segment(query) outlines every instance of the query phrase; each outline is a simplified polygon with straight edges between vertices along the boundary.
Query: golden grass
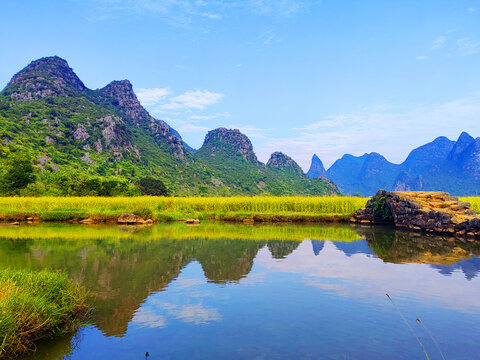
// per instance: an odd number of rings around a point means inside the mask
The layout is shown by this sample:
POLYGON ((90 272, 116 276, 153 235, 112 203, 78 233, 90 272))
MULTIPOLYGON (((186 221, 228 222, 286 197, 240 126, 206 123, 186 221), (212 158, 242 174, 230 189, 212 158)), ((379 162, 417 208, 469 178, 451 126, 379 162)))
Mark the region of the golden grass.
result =
POLYGON ((0 197, 0 218, 7 220, 16 219, 22 219, 32 216, 37 216, 46 221, 58 221, 91 217, 99 219, 114 219, 124 213, 133 213, 143 217, 161 221, 178 220, 193 217, 204 219, 231 220, 240 220, 257 216, 261 219, 282 221, 290 219, 301 221, 306 220, 314 221, 330 217, 347 218, 365 205, 367 198, 341 196, 331 197, 187 197, 183 198, 169 197, 0 197))

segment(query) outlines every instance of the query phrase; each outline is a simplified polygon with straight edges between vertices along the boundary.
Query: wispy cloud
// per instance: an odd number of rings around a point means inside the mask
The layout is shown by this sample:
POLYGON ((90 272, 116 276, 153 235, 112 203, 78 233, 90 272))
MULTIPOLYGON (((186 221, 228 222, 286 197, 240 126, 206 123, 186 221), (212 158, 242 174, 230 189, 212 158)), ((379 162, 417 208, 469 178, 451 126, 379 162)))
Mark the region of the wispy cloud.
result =
POLYGON ((184 124, 179 126, 177 130, 181 133, 189 133, 206 132, 210 130, 208 127, 191 124, 185 123, 184 124))
POLYGON ((103 21, 123 13, 156 16, 173 24, 180 25, 187 25, 197 21, 215 21, 221 20, 230 14, 235 11, 242 11, 264 16, 289 17, 301 12, 307 11, 310 7, 313 0, 246 0, 241 2, 226 0, 90 0, 95 4, 94 8, 95 10, 91 17, 92 20, 103 21))
POLYGON ((468 55, 472 55, 480 52, 480 41, 476 41, 470 38, 462 38, 457 40, 457 44, 458 50, 460 55, 464 56, 468 55))
POLYGON ((254 138, 266 138, 265 134, 264 133, 268 130, 266 129, 259 128, 253 125, 239 125, 241 126, 235 125, 230 125, 226 127, 233 129, 237 129, 241 132, 249 137, 254 138))
POLYGON ((163 109, 174 110, 184 108, 198 109, 202 110, 206 107, 218 103, 225 95, 220 93, 211 92, 207 90, 190 90, 182 94, 171 98, 170 97, 170 102, 161 106, 163 109))
POLYGON ((422 56, 416 56, 416 57, 415 59, 419 61, 425 60, 428 59, 428 56, 420 55, 422 56))
POLYGON ((191 115, 189 118, 192 120, 211 120, 224 117, 231 117, 231 114, 228 112, 222 112, 224 113, 219 113, 212 115, 191 115))
POLYGON ((442 36, 438 36, 433 42, 430 48, 430 51, 434 51, 443 48, 447 39, 445 36, 441 35, 442 36))
POLYGON ((471 7, 466 10, 471 13, 472 13, 476 12, 476 8, 471 7))
POLYGON ((151 105, 153 105, 164 99, 165 97, 171 93, 169 89, 167 88, 141 88, 136 91, 136 93, 138 98, 142 105, 146 106, 151 105))
POLYGON ((312 154, 317 153, 327 166, 346 153, 361 155, 366 152, 376 151, 384 155, 391 161, 399 163, 403 161, 411 150, 442 135, 454 138, 463 130, 472 132, 472 135, 480 135, 480 126, 478 122, 480 115, 480 92, 467 97, 432 105, 419 105, 406 110, 397 109, 382 106, 365 108, 355 112, 327 116, 325 118, 297 129, 289 137, 281 138, 269 138, 267 142, 259 147, 258 152, 259 158, 263 160, 267 158, 271 152, 281 149, 297 161, 304 169, 308 169, 312 154))

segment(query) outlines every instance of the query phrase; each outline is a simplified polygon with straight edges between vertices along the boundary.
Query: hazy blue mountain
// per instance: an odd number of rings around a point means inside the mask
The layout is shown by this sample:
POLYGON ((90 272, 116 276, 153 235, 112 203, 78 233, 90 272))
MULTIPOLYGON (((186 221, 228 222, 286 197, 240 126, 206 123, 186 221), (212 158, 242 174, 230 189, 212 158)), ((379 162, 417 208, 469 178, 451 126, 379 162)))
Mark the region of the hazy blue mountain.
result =
POLYGON ((442 136, 431 142, 412 150, 406 159, 401 165, 400 168, 411 176, 415 176, 423 174, 427 171, 434 165, 443 162, 451 152, 456 143, 442 136))
POLYGON ((357 157, 347 154, 333 164, 327 171, 327 177, 334 182, 344 194, 360 194, 364 196, 373 195, 378 189, 407 191, 415 191, 421 190, 430 191, 446 191, 456 195, 473 195, 480 194, 480 138, 475 139, 464 131, 455 142, 445 137, 439 137, 431 142, 412 150, 404 162, 398 165, 390 162, 378 153, 372 153, 357 157))
POLYGON ((342 193, 349 194, 360 194, 366 196, 373 194, 380 189, 384 189, 392 187, 394 181, 400 170, 398 165, 391 163, 378 153, 373 152, 357 157, 347 154, 333 164, 327 171, 327 177, 337 185, 342 193))
POLYGON ((309 170, 306 175, 310 178, 326 177, 326 171, 322 162, 315 153, 312 158, 311 165, 309 170))

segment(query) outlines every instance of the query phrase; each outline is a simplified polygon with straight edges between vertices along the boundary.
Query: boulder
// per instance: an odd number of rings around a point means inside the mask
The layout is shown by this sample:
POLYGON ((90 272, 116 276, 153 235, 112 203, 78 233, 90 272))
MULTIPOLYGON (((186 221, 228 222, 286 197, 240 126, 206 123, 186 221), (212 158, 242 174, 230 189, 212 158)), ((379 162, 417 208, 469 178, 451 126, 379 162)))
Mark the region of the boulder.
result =
POLYGON ((117 220, 118 225, 119 224, 126 225, 130 225, 145 224, 146 222, 144 219, 137 215, 133 214, 121 214, 117 220))

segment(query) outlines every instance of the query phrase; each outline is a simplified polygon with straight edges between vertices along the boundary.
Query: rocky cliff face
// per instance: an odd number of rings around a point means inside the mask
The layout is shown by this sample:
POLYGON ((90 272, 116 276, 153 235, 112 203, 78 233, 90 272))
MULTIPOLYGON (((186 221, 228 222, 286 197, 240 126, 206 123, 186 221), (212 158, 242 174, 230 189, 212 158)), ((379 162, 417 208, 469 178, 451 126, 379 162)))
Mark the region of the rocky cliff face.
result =
POLYGON ((281 152, 274 152, 271 156, 266 165, 268 168, 275 169, 287 170, 303 175, 303 172, 299 165, 290 157, 286 155, 281 152))
POLYGON ((326 171, 322 162, 315 153, 312 158, 311 165, 309 170, 306 175, 310 178, 326 177, 326 171))
POLYGON ((5 94, 10 96, 13 101, 31 101, 41 99, 46 97, 67 96, 73 96, 77 95, 83 91, 88 90, 85 86, 69 66, 66 61, 56 56, 38 59, 34 61, 14 76, 8 84, 4 91, 5 94))
POLYGON ((109 100, 116 108, 127 116, 127 120, 131 121, 135 126, 144 128, 149 130, 157 143, 166 145, 171 149, 176 157, 184 158, 185 152, 182 140, 170 127, 169 125, 162 121, 154 118, 143 108, 133 90, 132 84, 126 79, 121 81, 114 81, 98 91, 101 96, 109 100))
POLYGON ((253 149, 251 142, 248 138, 237 129, 218 128, 214 130, 209 131, 206 136, 201 150, 210 152, 210 156, 215 157, 217 152, 224 152, 240 154, 244 160, 249 162, 258 163, 258 161, 253 149))

